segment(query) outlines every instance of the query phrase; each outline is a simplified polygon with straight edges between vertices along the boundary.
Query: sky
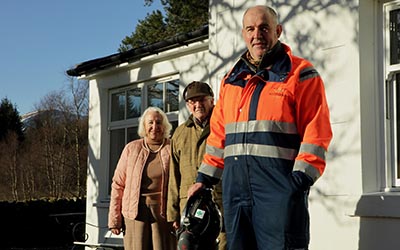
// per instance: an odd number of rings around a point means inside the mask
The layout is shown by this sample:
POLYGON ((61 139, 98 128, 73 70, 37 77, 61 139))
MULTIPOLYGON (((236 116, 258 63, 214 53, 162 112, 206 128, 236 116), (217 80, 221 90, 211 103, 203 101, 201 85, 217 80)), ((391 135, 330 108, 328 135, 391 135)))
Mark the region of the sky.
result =
POLYGON ((155 0, 151 6, 144 6, 144 0, 5 0, 1 0, 0 5, 0 100, 7 98, 17 109, 20 115, 33 111, 43 97, 52 92, 61 90, 67 86, 68 80, 65 72, 79 63, 117 53, 122 40, 133 32, 139 20, 143 20, 147 14, 156 9, 163 10, 159 0, 155 0))

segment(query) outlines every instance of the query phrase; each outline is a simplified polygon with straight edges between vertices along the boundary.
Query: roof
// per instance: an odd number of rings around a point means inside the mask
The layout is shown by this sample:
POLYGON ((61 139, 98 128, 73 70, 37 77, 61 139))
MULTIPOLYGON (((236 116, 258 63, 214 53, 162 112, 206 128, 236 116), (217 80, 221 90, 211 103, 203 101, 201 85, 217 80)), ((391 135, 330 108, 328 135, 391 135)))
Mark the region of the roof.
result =
POLYGON ((197 30, 183 34, 179 34, 175 36, 165 40, 155 43, 141 47, 103 57, 87 61, 77 64, 74 68, 67 70, 67 74, 71 76, 79 76, 101 70, 115 66, 125 62, 131 62, 152 54, 155 54, 184 45, 188 45, 188 44, 203 40, 208 38, 208 24, 197 30))

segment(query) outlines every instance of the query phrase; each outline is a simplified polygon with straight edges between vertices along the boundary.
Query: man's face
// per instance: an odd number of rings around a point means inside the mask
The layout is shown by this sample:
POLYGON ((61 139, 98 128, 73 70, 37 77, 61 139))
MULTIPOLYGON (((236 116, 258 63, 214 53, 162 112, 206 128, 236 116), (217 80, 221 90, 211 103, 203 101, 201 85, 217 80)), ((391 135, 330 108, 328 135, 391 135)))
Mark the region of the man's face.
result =
POLYGON ((249 9, 243 18, 243 22, 242 35, 248 49, 253 59, 260 60, 264 53, 270 50, 277 42, 281 34, 282 30, 281 25, 277 24, 275 17, 264 8, 258 7, 254 7, 256 8, 249 9))
POLYGON ((202 96, 198 97, 192 98, 187 101, 187 106, 189 110, 197 120, 203 121, 208 117, 214 105, 214 98, 210 96, 202 96))

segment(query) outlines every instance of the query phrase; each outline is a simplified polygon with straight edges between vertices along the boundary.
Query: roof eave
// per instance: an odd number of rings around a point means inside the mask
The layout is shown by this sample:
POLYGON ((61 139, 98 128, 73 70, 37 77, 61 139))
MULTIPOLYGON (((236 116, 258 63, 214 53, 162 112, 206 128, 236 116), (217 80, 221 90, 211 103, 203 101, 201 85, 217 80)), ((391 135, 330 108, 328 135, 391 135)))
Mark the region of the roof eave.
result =
POLYGON ((118 53, 103 57, 83 62, 75 66, 74 68, 67 70, 67 74, 71 76, 81 76, 93 72, 101 70, 118 65, 122 63, 129 62, 142 58, 149 55, 154 54, 184 45, 188 45, 188 44, 203 40, 208 38, 208 25, 204 25, 203 27, 199 29, 192 32, 177 35, 168 39, 152 44, 124 52, 118 53))

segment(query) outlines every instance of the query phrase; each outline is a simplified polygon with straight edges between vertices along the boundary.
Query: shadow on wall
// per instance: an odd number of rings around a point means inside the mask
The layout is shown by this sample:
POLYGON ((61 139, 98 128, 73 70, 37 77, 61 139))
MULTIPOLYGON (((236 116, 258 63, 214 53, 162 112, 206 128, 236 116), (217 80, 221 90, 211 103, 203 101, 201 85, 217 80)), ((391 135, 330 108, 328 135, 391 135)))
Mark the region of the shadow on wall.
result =
MULTIPOLYGON (((359 130, 359 95, 350 94, 352 90, 347 93, 340 91, 341 86, 355 87, 355 83, 351 81, 351 70, 353 66, 349 67, 349 61, 359 59, 348 51, 358 51, 359 27, 357 21, 359 17, 359 1, 352 0, 348 1, 333 0, 319 1, 298 0, 300 1, 274 0, 267 2, 278 11, 280 21, 283 25, 283 35, 280 40, 290 46, 294 54, 307 59, 312 62, 324 80, 328 98, 332 98, 330 105, 332 127, 336 132, 329 148, 327 158, 327 169, 322 177, 311 190, 310 203, 319 209, 321 213, 329 213, 330 217, 334 220, 335 228, 352 228, 355 222, 344 214, 348 208, 354 208, 354 203, 347 200, 347 195, 354 192, 348 170, 349 160, 361 156, 360 141, 360 133, 352 133, 359 130), (342 100, 341 103, 334 101, 338 99, 342 100)), ((210 70, 212 75, 220 73, 225 67, 226 63, 232 64, 243 52, 243 42, 241 38, 240 30, 242 21, 240 17, 245 9, 254 4, 249 1, 235 1, 235 6, 229 6, 230 1, 215 0, 211 2, 218 11, 215 18, 211 19, 210 27, 217 27, 217 30, 211 28, 210 41, 220 33, 233 35, 225 29, 237 29, 234 41, 238 41, 241 46, 235 46, 231 54, 220 52, 218 46, 211 50, 212 54, 220 63, 210 70)), ((373 226, 377 218, 362 217, 360 225, 360 236, 359 249, 395 249, 399 247, 383 247, 378 246, 382 241, 391 239, 396 234, 396 222, 390 221, 389 225, 373 226), (388 230, 388 226, 393 228, 388 234, 389 236, 382 236, 388 230), (382 235, 379 241, 374 235, 382 235), (369 233, 375 233, 371 237, 369 233)), ((331 237, 333 245, 343 232, 339 232, 331 237)), ((320 227, 318 233, 331 231, 331 229, 320 227)), ((225 41, 215 41, 223 46, 225 41)), ((261 0, 256 4, 265 4, 261 0)), ((324 223, 318 221, 322 227, 324 223)), ((360 175, 355 179, 361 179, 360 175)))
MULTIPOLYGON (((325 79, 330 79, 324 83, 327 92, 338 84, 337 71, 332 70, 332 61, 339 60, 327 56, 324 51, 336 48, 338 43, 337 34, 327 32, 331 27, 328 22, 343 22, 347 20, 337 20, 340 16, 358 17, 358 1, 343 1, 337 0, 317 1, 299 0, 301 1, 273 0, 267 3, 278 11, 279 19, 283 26, 283 36, 280 40, 290 46, 294 54, 310 60, 325 79)), ((252 2, 244 1, 235 2, 235 6, 230 5, 230 1, 212 0, 211 4, 218 10, 217 17, 211 20, 210 27, 217 27, 216 31, 210 28, 210 39, 213 43, 218 33, 227 33, 226 29, 236 29, 235 39, 240 45, 234 47, 233 52, 226 56, 217 49, 211 51, 212 56, 220 63, 209 70, 211 75, 218 74, 225 68, 227 63, 231 66, 244 51, 244 43, 241 37, 242 19, 237 17, 242 15, 245 9, 254 5, 252 2)), ((337 210, 337 199, 332 196, 337 194, 337 190, 340 190, 340 174, 346 174, 345 170, 333 168, 342 164, 333 164, 328 166, 330 172, 344 171, 338 174, 325 176, 321 178, 330 178, 328 187, 315 185, 312 189, 314 196, 310 198, 310 202, 319 202, 341 223, 347 223, 340 219, 344 215, 337 210)), ((350 146, 354 142, 359 142, 359 135, 350 132, 354 130, 340 130, 340 134, 335 134, 328 152, 328 162, 339 162, 352 155, 360 155, 360 149, 350 146), (342 147, 343 141, 351 147, 342 147)), ((333 127, 337 124, 345 123, 349 126, 358 126, 357 114, 359 112, 357 108, 358 99, 345 101, 350 102, 348 110, 345 114, 337 112, 336 106, 330 105, 333 127)), ((344 39, 349 47, 358 46, 358 26, 352 24, 349 36, 344 39)), ((347 67, 347 63, 341 62, 341 67, 347 67)), ((256 4, 263 4, 261 0, 256 4)), ((349 23, 342 23, 348 27, 349 23)))
MULTIPOLYGON (((309 18, 297 25, 302 25, 302 29, 283 31, 288 33, 288 43, 298 55, 310 60, 320 72, 327 72, 327 78, 335 79, 334 72, 328 69, 330 65, 325 57, 320 55, 322 49, 335 45, 327 37, 317 33, 323 25, 324 19, 319 19, 320 13, 324 13, 326 18, 335 18, 343 9, 354 15, 358 15, 357 1, 311 1, 305 0, 295 1, 295 5, 285 0, 279 1, 270 1, 271 6, 280 11, 280 20, 283 24, 290 23, 299 15, 303 15, 306 10, 309 18)), ((242 14, 245 9, 250 6, 247 1, 231 6, 228 2, 232 1, 211 0, 212 7, 226 11, 223 15, 219 16, 217 28, 224 27, 235 29, 236 37, 240 44, 227 56, 217 50, 210 52, 218 63, 210 67, 210 63, 200 58, 198 66, 208 68, 210 76, 221 75, 228 63, 232 64, 243 52, 244 44, 240 37, 241 19, 236 18, 238 13, 242 14)), ((87 200, 101 203, 103 198, 108 196, 109 187, 108 176, 113 173, 101 173, 101 171, 108 171, 108 162, 104 162, 110 157, 102 154, 109 151, 107 144, 108 140, 101 136, 101 141, 97 136, 105 129, 99 124, 90 124, 90 131, 97 131, 89 135, 91 142, 96 141, 101 148, 95 149, 89 144, 89 161, 91 165, 88 174, 88 180, 98 186, 98 190, 92 190, 87 200), (100 181, 97 176, 105 176, 100 181)), ((339 189, 339 183, 334 180, 328 182, 338 186, 330 186, 328 190, 324 188, 314 187, 312 191, 316 198, 310 202, 319 202, 341 223, 342 214, 335 209, 335 199, 327 199, 331 190, 339 189)), ((90 103, 90 109, 98 105, 100 109, 93 115, 100 115, 99 122, 108 122, 108 104, 108 82, 104 80, 97 83, 100 89, 99 103, 90 103)), ((103 236, 107 233, 107 217, 108 207, 94 207, 98 213, 97 227, 100 231, 97 242, 104 242, 103 236)), ((360 154, 351 150, 341 151, 339 147, 334 146, 341 143, 335 142, 329 150, 328 158, 337 161, 349 154, 360 154)), ((148 79, 152 72, 152 66, 141 68, 138 74, 138 79, 148 79)), ((336 142, 350 138, 357 142, 360 138, 353 138, 348 134, 335 135, 336 142)), ((117 82, 130 83, 130 75, 127 73, 121 74, 117 82)), ((219 32, 226 33, 226 29, 210 32, 210 44, 219 32)), ((352 43, 357 44, 358 30, 354 28, 353 37, 349 38, 352 43)), ((339 117, 347 123, 353 124, 355 115, 346 117, 339 117)), ((184 74, 194 69, 188 69, 183 70, 175 65, 177 73, 184 74)), ((336 83, 331 81, 326 83, 327 90, 336 83)), ((368 224, 365 223, 366 229, 360 229, 360 236, 362 231, 368 229, 368 224)), ((192 79, 208 81, 208 76, 204 76, 204 79, 192 79)), ((181 83, 181 90, 189 82, 181 83)), ((340 120, 334 116, 333 121, 340 120)), ((330 171, 342 171, 335 169, 331 169, 330 171)), ((180 107, 186 105, 181 102, 180 107)), ((331 110, 336 109, 332 105, 331 110)), ((94 204, 88 204, 89 208, 94 204)), ((211 26, 216 24, 210 22, 211 26)))
POLYGON ((88 204, 87 207, 93 211, 92 218, 96 218, 93 215, 97 215, 97 222, 92 219, 87 220, 87 228, 90 227, 93 233, 88 235, 88 237, 94 237, 93 234, 97 235, 97 239, 88 239, 87 241, 92 243, 111 244, 117 244, 122 245, 122 240, 118 238, 112 237, 112 233, 108 230, 108 216, 109 198, 111 187, 110 181, 114 173, 115 167, 110 169, 110 165, 116 165, 110 157, 110 151, 114 151, 119 156, 122 149, 125 144, 125 137, 115 136, 112 142, 110 134, 117 130, 110 130, 108 126, 110 113, 110 89, 115 88, 117 83, 123 84, 127 84, 131 82, 130 76, 129 72, 124 72, 120 71, 113 75, 108 75, 96 79, 97 92, 98 96, 89 100, 95 100, 99 103, 90 103, 90 107, 92 112, 93 117, 98 117, 95 123, 89 125, 92 132, 90 135, 89 155, 90 155, 89 161, 91 166, 88 172, 91 184, 91 198, 87 198, 89 202, 95 202, 95 204, 88 204))

